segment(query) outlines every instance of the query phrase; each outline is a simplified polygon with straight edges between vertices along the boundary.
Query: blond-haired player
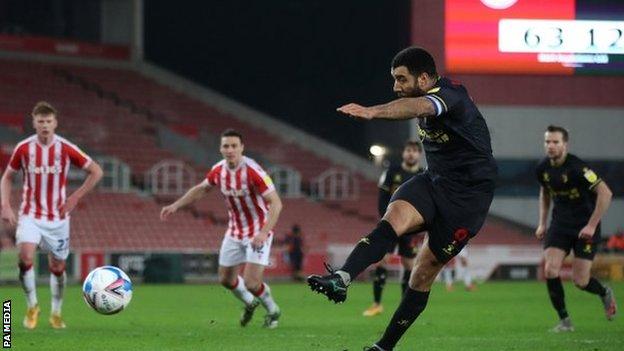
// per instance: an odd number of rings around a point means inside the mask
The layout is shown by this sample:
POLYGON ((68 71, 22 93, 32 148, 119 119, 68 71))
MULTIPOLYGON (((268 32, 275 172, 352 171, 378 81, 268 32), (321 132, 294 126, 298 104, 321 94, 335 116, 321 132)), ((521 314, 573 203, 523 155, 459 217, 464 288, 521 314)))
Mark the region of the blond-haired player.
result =
POLYGON ((50 323, 52 327, 58 329, 65 328, 65 324, 61 316, 61 310, 66 279, 65 266, 69 252, 70 234, 70 223, 69 214, 83 197, 96 186, 102 176, 102 170, 99 165, 77 147, 66 139, 54 133, 58 125, 58 111, 47 102, 38 102, 34 107, 32 113, 32 122, 36 133, 17 144, 0 182, 1 198, 1 215, 4 222, 10 226, 16 226, 16 242, 19 252, 19 277, 26 296, 28 309, 22 325, 29 329, 33 329, 37 326, 40 310, 37 299, 33 259, 38 246, 48 253, 50 276, 50 286, 52 294, 50 323), (11 207, 10 202, 13 175, 19 171, 23 174, 23 189, 22 202, 17 216, 11 207), (88 174, 82 185, 66 198, 67 175, 71 165, 81 168, 88 174))

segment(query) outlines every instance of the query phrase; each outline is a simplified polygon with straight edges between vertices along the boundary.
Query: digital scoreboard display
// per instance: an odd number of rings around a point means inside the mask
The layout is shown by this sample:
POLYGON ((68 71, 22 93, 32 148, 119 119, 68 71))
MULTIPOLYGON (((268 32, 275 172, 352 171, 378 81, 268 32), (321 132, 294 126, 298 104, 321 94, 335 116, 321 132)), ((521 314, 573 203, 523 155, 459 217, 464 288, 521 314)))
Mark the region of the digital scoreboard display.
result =
POLYGON ((445 46, 446 66, 448 73, 549 74, 571 75, 576 74, 624 74, 624 0, 445 0, 445 46))

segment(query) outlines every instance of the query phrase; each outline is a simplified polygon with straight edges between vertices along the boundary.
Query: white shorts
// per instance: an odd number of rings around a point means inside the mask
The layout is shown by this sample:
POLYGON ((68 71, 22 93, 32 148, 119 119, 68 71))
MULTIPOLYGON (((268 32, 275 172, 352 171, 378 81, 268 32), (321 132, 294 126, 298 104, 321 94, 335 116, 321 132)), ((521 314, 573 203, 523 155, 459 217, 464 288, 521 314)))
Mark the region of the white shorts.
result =
POLYGON ((43 251, 52 253, 54 257, 60 260, 66 260, 69 254, 70 232, 70 220, 68 219, 54 221, 50 221, 43 219, 35 219, 29 216, 20 216, 18 222, 16 233, 16 245, 25 242, 37 244, 43 251))
POLYGON ((254 250, 251 246, 251 239, 247 238, 241 241, 233 239, 231 236, 227 235, 224 237, 219 254, 219 266, 228 267, 236 266, 242 263, 252 263, 267 266, 269 263, 270 251, 274 234, 269 236, 264 245, 260 250, 254 250))

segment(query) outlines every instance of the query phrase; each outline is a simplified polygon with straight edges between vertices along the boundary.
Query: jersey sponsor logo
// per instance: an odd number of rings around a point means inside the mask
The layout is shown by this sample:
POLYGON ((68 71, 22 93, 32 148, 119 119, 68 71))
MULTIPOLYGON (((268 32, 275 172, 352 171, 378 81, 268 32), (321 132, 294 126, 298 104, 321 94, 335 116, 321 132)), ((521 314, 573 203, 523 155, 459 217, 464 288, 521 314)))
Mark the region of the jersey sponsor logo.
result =
POLYGON ((557 191, 548 186, 549 194, 553 197, 567 197, 571 200, 575 199, 580 198, 581 195, 579 190, 577 189, 579 188, 573 188, 569 190, 563 190, 557 191))
POLYGON ((37 167, 32 165, 28 167, 28 173, 41 174, 43 175, 48 174, 60 174, 61 172, 61 167, 57 165, 51 166, 39 166, 37 167))
POLYGON ((249 195, 249 190, 245 189, 232 189, 228 190, 222 190, 222 192, 225 196, 242 197, 249 195))
POLYGON ((418 132, 421 141, 425 141, 425 140, 437 143, 442 144, 446 143, 450 141, 450 138, 447 133, 446 133, 442 130, 432 130, 428 131, 422 128, 420 128, 418 132))
POLYGON ((588 168, 584 168, 583 171, 583 175, 586 180, 590 183, 592 184, 598 181, 598 177, 597 174, 590 169, 588 168))

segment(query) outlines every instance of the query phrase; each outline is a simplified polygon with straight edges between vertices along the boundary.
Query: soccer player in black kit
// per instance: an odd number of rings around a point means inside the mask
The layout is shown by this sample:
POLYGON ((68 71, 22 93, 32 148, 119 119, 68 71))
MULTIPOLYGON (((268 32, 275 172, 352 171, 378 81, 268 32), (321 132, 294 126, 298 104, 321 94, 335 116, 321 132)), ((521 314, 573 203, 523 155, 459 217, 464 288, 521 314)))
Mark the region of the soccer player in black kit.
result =
MULTIPOLYGON (((382 173, 379 182, 379 186, 378 209, 380 218, 384 216, 392 195, 403 183, 410 179, 415 175, 421 172, 420 161, 422 150, 422 146, 418 141, 412 140, 408 140, 404 145, 401 164, 392 165, 382 173)), ((401 279, 401 292, 403 293, 407 289, 408 283, 417 249, 415 240, 418 232, 403 235, 399 238, 397 245, 393 246, 385 257, 379 263, 375 269, 374 273, 373 288, 373 295, 374 301, 372 305, 363 312, 363 316, 370 317, 381 314, 383 310, 381 303, 381 299, 388 272, 385 266, 388 256, 394 252, 397 246, 403 269, 403 275, 401 279)))
POLYGON ((484 119, 464 87, 458 83, 438 76, 432 56, 422 48, 410 47, 399 52, 394 58, 391 65, 391 73, 394 79, 393 89, 400 97, 386 104, 368 107, 352 103, 338 108, 341 113, 364 120, 377 119, 400 120, 418 118, 419 132, 426 154, 428 170, 413 177, 395 192, 384 216, 375 229, 359 241, 341 268, 324 276, 316 275, 308 277, 308 283, 312 290, 326 295, 333 302, 345 301, 349 283, 367 267, 380 260, 402 235, 416 231, 428 230, 428 237, 417 255, 408 288, 381 339, 366 350, 392 350, 402 336, 426 307, 431 286, 443 266, 465 246, 469 239, 477 234, 485 221, 494 193, 497 166, 491 150, 490 134, 484 119))
POLYGON ((539 223, 535 233, 538 239, 544 239, 545 274, 548 291, 552 304, 561 321, 551 330, 555 332, 573 331, 574 328, 565 306, 564 291, 559 274, 563 260, 572 250, 574 253, 573 268, 573 281, 577 287, 600 297, 608 320, 612 320, 616 313, 616 304, 612 289, 603 285, 589 274, 600 237, 600 220, 610 205, 612 194, 608 186, 587 164, 567 151, 569 135, 565 128, 551 125, 546 129, 544 147, 547 156, 539 164, 536 169, 537 180, 540 184, 540 202, 539 223), (551 202, 554 203, 550 227, 547 229, 547 217, 551 202))

